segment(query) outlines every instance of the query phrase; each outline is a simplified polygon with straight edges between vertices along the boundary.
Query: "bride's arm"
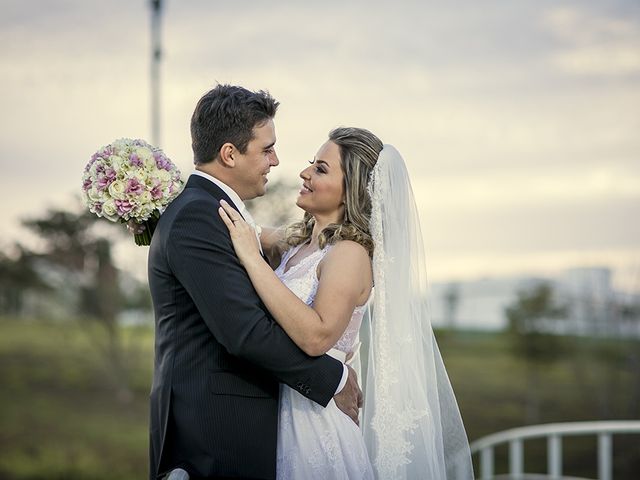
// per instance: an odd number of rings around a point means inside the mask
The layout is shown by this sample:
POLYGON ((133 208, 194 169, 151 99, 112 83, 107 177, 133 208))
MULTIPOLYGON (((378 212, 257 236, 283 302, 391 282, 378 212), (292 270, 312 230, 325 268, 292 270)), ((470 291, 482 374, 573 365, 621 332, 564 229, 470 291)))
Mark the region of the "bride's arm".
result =
POLYGON ((362 279, 368 277, 366 269, 370 267, 368 255, 364 248, 355 242, 341 241, 327 253, 319 268, 319 284, 313 307, 307 305, 285 286, 259 255, 254 257, 243 263, 257 292, 275 319, 299 347, 308 354, 314 356, 322 355, 332 348, 344 332, 358 303, 364 303, 362 299, 367 293, 362 279))
POLYGON ((319 267, 319 284, 313 308, 307 305, 285 286, 259 255, 255 238, 250 229, 239 217, 232 222, 225 212, 221 210, 221 216, 229 229, 236 253, 246 269, 254 287, 264 303, 275 319, 297 345, 309 355, 316 356, 326 353, 342 335, 347 326, 356 305, 365 302, 371 285, 371 269, 369 257, 365 249, 359 244, 349 241, 342 241, 335 245, 327 254, 319 267))

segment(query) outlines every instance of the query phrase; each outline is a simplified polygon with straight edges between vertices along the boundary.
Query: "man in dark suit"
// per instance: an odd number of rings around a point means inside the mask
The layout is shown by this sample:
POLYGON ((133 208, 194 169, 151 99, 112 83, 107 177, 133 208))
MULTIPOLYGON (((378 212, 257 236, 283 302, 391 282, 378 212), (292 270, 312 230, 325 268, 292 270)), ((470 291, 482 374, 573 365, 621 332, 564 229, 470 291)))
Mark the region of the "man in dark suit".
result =
POLYGON ((274 147, 276 139, 273 118, 279 104, 268 94, 220 84, 201 98, 190 122, 196 170, 190 177, 183 191, 168 207, 159 220, 150 246, 148 272, 156 322, 154 376, 150 399, 150 480, 163 478, 174 469, 183 469, 193 478, 275 478, 279 382, 285 383, 324 407, 334 396, 337 406, 356 420, 361 396, 353 371, 329 356, 309 357, 297 347, 271 317, 257 295, 236 256, 226 227, 217 213, 221 198, 233 206, 249 221, 250 217, 242 201, 264 195, 269 169, 279 163, 274 147))

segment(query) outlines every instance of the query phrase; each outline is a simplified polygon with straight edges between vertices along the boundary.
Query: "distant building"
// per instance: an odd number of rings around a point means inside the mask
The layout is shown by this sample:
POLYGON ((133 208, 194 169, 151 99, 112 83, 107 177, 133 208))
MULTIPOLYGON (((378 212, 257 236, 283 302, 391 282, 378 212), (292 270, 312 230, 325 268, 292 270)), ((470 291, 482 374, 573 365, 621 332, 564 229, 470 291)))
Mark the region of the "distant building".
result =
POLYGON ((432 315, 432 323, 437 327, 449 327, 467 329, 492 330, 503 330, 506 326, 506 321, 504 315, 504 310, 515 297, 517 291, 528 284, 532 279, 521 277, 504 277, 500 278, 486 278, 477 280, 444 284, 440 283, 432 284, 430 290, 430 303, 432 315), (450 296, 450 292, 454 287, 457 291, 457 303, 454 314, 449 313, 451 308, 447 300, 450 296))
POLYGON ((615 291, 611 282, 611 270, 603 267, 583 267, 570 269, 564 272, 558 280, 556 286, 556 290, 560 298, 565 299, 570 306, 566 332, 575 334, 599 336, 629 336, 640 337, 640 312, 638 308, 640 301, 638 296, 615 291))
POLYGON ((557 277, 551 278, 527 276, 487 278, 476 280, 451 283, 435 283, 431 285, 429 295, 433 326, 440 327, 483 330, 502 330, 508 327, 504 309, 515 300, 519 291, 527 289, 539 282, 545 281, 551 283, 559 303, 567 305, 569 311, 567 318, 546 323, 548 329, 555 333, 564 334, 604 336, 627 336, 640 337, 640 295, 633 295, 615 291, 612 285, 610 269, 603 267, 581 267, 567 270, 557 277))

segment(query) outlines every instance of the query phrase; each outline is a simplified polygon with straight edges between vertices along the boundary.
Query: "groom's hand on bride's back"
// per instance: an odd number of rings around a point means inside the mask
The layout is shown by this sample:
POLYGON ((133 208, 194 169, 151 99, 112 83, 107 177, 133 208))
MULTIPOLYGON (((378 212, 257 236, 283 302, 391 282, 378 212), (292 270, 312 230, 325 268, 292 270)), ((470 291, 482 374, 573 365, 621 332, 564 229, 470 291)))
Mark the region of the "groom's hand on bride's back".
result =
POLYGON ((359 425, 358 414, 359 416, 359 409, 361 408, 363 400, 362 392, 358 384, 357 375, 353 369, 349 366, 347 366, 349 374, 345 386, 339 393, 334 396, 334 400, 339 409, 351 418, 355 423, 359 425))

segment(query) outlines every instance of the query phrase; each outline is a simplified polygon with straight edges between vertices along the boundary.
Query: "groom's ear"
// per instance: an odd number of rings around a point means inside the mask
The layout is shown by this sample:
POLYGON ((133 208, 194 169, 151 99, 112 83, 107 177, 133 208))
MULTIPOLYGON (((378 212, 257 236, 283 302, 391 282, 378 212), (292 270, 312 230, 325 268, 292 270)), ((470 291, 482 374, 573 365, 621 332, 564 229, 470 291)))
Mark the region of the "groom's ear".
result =
POLYGON ((220 162, 224 167, 233 168, 235 165, 235 161, 234 157, 237 153, 237 149, 235 147, 232 143, 226 142, 228 143, 223 144, 219 152, 220 162))

